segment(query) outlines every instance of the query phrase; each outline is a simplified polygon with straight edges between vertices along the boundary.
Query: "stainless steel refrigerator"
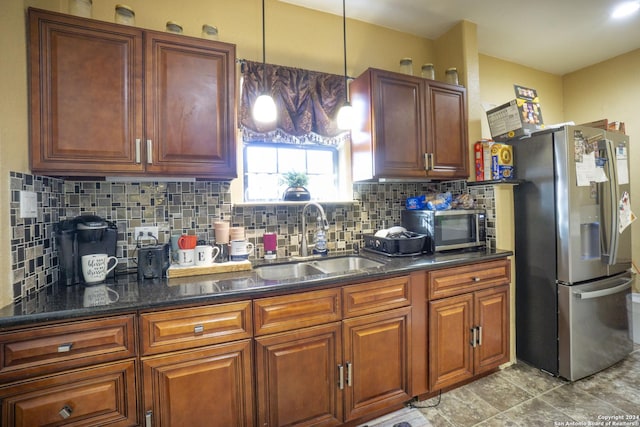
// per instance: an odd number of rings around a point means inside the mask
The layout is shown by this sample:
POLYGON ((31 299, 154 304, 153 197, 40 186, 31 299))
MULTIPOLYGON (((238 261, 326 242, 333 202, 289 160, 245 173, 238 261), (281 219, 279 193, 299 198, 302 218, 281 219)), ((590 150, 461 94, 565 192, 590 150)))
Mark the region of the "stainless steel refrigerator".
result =
POLYGON ((571 380, 583 378, 610 366, 628 355, 633 349, 625 298, 631 291, 631 223, 629 173, 629 141, 627 136, 598 129, 578 126, 565 126, 556 129, 539 132, 526 139, 512 142, 516 167, 516 177, 523 181, 514 189, 516 280, 516 350, 517 358, 552 374, 571 380))

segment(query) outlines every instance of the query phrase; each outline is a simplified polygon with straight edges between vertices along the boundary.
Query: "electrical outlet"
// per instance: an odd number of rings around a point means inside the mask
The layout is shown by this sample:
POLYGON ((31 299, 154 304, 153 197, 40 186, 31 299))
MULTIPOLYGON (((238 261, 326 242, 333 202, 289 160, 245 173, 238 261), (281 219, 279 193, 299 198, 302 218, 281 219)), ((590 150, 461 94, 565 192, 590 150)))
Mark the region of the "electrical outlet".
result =
POLYGON ((159 228, 158 226, 141 226, 134 228, 134 238, 137 240, 154 240, 158 238, 159 228))

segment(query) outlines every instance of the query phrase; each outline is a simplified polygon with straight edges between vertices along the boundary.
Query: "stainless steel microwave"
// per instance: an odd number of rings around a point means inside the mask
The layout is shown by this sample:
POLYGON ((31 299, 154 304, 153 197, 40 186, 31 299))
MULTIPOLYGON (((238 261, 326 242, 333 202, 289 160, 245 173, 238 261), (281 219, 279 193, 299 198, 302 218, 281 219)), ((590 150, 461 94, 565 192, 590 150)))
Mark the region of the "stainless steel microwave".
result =
POLYGON ((441 211, 421 210, 404 210, 401 214, 401 222, 403 227, 410 231, 428 236, 425 242, 424 252, 431 253, 457 249, 485 247, 486 243, 486 211, 482 209, 469 209, 465 210, 445 210, 441 211))

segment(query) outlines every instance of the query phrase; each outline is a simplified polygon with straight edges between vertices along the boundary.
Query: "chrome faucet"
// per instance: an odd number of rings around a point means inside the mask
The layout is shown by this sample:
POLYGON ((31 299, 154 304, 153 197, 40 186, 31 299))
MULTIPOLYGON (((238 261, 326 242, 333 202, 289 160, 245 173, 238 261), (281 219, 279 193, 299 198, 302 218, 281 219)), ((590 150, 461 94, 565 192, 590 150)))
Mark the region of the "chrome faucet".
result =
POLYGON ((308 249, 307 237, 306 214, 307 209, 311 206, 315 206, 319 212, 321 219, 322 227, 325 231, 329 229, 329 224, 326 217, 324 210, 321 205, 315 202, 309 202, 303 207, 302 214, 302 236, 301 240, 300 253, 301 257, 305 257, 309 256, 308 249))

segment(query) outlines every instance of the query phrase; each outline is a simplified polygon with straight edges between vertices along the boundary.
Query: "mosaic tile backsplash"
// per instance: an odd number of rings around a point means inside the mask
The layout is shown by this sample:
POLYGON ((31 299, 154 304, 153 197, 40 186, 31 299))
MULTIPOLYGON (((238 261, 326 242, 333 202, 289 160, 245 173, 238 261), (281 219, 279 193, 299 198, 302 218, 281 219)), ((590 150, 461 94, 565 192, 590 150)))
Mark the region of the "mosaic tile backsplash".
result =
MULTIPOLYGON (((263 258, 262 234, 274 231, 278 236, 278 257, 297 255, 299 250, 302 205, 232 205, 229 182, 136 182, 72 181, 12 172, 10 176, 11 195, 10 212, 12 232, 11 248, 14 302, 18 302, 23 297, 55 282, 58 275, 58 261, 53 227, 57 222, 83 214, 94 214, 116 223, 118 230, 117 254, 119 271, 136 271, 136 241, 133 230, 137 225, 157 225, 159 229, 159 243, 168 243, 172 234, 196 234, 198 238, 207 242, 214 242, 213 221, 226 220, 233 226, 244 226, 247 238, 256 246, 252 258, 263 258), (38 196, 38 218, 21 218, 19 214, 20 190, 34 191, 38 196)), ((456 181, 437 185, 426 183, 358 183, 353 186, 353 202, 323 204, 330 226, 327 236, 330 253, 351 253, 356 242, 362 247, 363 235, 398 224, 406 198, 431 191, 451 191, 453 195, 468 192, 475 198, 477 206, 487 208, 487 224, 488 244, 495 248, 495 205, 492 185, 467 187, 465 181, 456 181)), ((308 209, 309 232, 314 232, 317 213, 314 209, 308 209)))

